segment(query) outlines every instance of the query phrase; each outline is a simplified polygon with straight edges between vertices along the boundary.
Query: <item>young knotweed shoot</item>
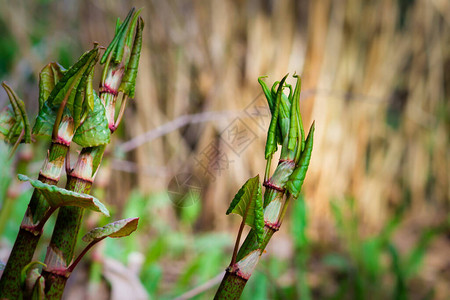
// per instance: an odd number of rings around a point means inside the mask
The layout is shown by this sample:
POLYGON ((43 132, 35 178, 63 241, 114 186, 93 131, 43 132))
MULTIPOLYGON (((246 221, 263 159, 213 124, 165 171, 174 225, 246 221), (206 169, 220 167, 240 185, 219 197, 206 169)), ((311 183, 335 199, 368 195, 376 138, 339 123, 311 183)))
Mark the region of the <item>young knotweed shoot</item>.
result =
POLYGON ((263 218, 264 226, 262 231, 253 227, 237 253, 233 253, 233 266, 228 268, 214 299, 239 299, 246 284, 272 236, 280 227, 285 215, 291 197, 296 199, 300 192, 310 160, 313 143, 314 123, 312 125, 306 141, 299 106, 301 84, 299 76, 293 75, 298 80, 293 92, 291 86, 285 83, 287 75, 279 82, 275 82, 270 90, 260 76, 258 80, 266 97, 272 116, 267 136, 265 152, 266 166, 264 184, 265 188, 263 208, 263 218), (281 148, 279 163, 271 177, 270 170, 272 157, 277 150, 279 144, 281 148), (290 90, 288 97, 283 92, 284 87, 290 90))
MULTIPOLYGON (((0 282, 0 298, 17 299, 23 297, 20 276, 26 265, 30 263, 45 222, 55 209, 60 208, 55 228, 46 256, 42 276, 35 276, 36 280, 31 292, 33 298, 42 299, 44 291, 47 299, 57 299, 61 298, 67 278, 82 256, 92 245, 88 246, 77 259, 75 264, 71 264, 83 213, 85 208, 109 214, 107 209, 96 199, 88 195, 97 172, 106 146, 110 141, 110 135, 116 128, 122 117, 127 98, 134 96, 134 88, 142 41, 143 21, 133 9, 122 24, 118 24, 113 42, 106 51, 106 64, 100 86, 100 98, 95 92, 92 85, 93 68, 99 58, 99 49, 96 44, 93 49, 83 54, 75 64, 67 70, 55 63, 48 64, 40 73, 39 112, 33 130, 33 135, 49 135, 53 140, 37 181, 20 174, 20 179, 29 181, 35 189, 11 254, 0 282), (63 165, 72 141, 83 147, 76 163, 71 170, 70 162, 66 161, 67 179, 66 190, 55 186, 58 183, 63 165), (114 107, 118 92, 124 94, 118 119, 114 121, 114 107)), ((113 237, 119 237, 132 232, 129 228, 137 225, 137 221, 131 221, 116 233, 108 233, 113 237)), ((120 223, 111 226, 115 228, 120 227, 120 223)), ((18 125, 14 127, 12 131, 17 132, 18 125)), ((27 137, 25 130, 22 134, 27 137)))
MULTIPOLYGON (((73 137, 78 128, 73 123, 74 115, 77 111, 74 107, 82 105, 85 97, 77 92, 87 88, 83 85, 88 82, 84 80, 92 71, 93 67, 98 59, 98 48, 94 47, 91 51, 86 52, 70 69, 66 71, 56 64, 50 64, 44 67, 40 75, 39 108, 39 113, 33 128, 33 135, 50 135, 53 140, 39 174, 38 180, 48 184, 55 185, 59 180, 66 155, 73 137)), ((42 218, 48 213, 49 206, 39 191, 35 190, 32 196, 24 217, 17 237, 3 274, 0 280, 0 298, 18 299, 21 295, 20 280, 20 272, 31 260, 41 235, 35 231, 35 226, 43 226, 42 218)))
MULTIPOLYGON (((134 96, 134 89, 142 41, 143 20, 139 17, 140 10, 136 12, 132 9, 124 22, 117 27, 115 37, 103 55, 101 63, 105 61, 105 65, 100 85, 100 100, 95 96, 94 100, 100 103, 94 105, 94 113, 97 106, 102 109, 97 115, 100 122, 106 123, 111 133, 116 129, 122 117, 128 97, 134 96), (115 108, 115 102, 120 91, 122 95, 122 101, 118 119, 114 122, 115 108), (128 81, 123 83, 123 79, 128 81)), ((43 271, 46 282, 46 297, 61 298, 68 276, 60 270, 66 270, 72 260, 84 210, 81 207, 69 207, 60 208, 56 223, 45 260, 46 266, 43 271)), ((105 143, 97 146, 93 145, 84 146, 73 169, 68 174, 66 189, 87 194, 90 190, 105 150, 105 143)), ((89 137, 83 133, 83 137, 89 137)))

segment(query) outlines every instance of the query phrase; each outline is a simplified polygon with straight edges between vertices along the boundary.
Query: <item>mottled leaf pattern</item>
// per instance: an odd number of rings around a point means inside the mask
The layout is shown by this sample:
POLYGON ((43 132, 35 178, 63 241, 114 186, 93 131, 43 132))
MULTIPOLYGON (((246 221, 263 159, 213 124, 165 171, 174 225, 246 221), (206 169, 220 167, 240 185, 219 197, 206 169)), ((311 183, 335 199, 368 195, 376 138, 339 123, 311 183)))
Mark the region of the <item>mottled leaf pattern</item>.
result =
POLYGON ((129 235, 137 229, 138 222, 139 218, 129 218, 110 223, 102 227, 96 228, 87 233, 82 239, 84 242, 88 243, 102 239, 106 237, 119 238, 124 237, 129 235))
POLYGON ((237 193, 231 203, 226 213, 227 215, 233 213, 241 215, 245 219, 244 223, 256 230, 258 242, 262 240, 262 236, 264 231, 264 224, 263 207, 261 191, 261 185, 259 179, 259 174, 246 182, 237 193))
POLYGON ((46 200, 52 207, 69 206, 75 206, 99 212, 109 216, 109 212, 107 208, 97 199, 91 195, 83 194, 64 189, 53 185, 49 185, 41 182, 42 181, 31 179, 24 175, 20 174, 18 176, 19 180, 24 181, 29 181, 33 187, 41 192, 46 200))
POLYGON ((100 145, 108 144, 110 141, 110 131, 108 127, 108 121, 106 117, 105 109, 96 93, 94 93, 94 111, 89 112, 85 120, 77 129, 72 141, 83 147, 92 147, 100 145))

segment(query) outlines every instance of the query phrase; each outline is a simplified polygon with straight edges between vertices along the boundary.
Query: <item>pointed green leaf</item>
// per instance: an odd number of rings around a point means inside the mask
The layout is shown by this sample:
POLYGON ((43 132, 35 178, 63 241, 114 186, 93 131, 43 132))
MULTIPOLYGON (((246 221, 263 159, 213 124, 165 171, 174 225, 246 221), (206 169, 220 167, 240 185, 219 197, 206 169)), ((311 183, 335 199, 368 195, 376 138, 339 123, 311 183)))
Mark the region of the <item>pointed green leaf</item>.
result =
POLYGON ((84 74, 89 74, 93 65, 93 60, 95 60, 98 54, 98 48, 96 47, 91 50, 83 54, 75 64, 69 69, 65 73, 50 94, 47 100, 51 105, 59 105, 67 95, 67 106, 72 113, 72 108, 74 99, 80 82, 84 74))
POLYGON ((93 101, 93 89, 92 85, 93 67, 97 61, 97 59, 93 59, 87 67, 85 72, 82 74, 75 96, 73 103, 73 111, 72 115, 74 120, 74 124, 75 128, 78 128, 82 117, 92 110, 91 107, 93 108, 94 103, 88 103, 89 101, 93 101))
POLYGON ((244 218, 244 222, 251 227, 256 230, 257 238, 259 243, 262 239, 264 228, 264 217, 262 200, 261 189, 261 185, 259 179, 259 174, 246 182, 237 193, 234 198, 229 207, 226 213, 227 215, 231 213, 239 214, 244 218))
POLYGON ((24 181, 29 181, 34 188, 40 191, 50 206, 54 207, 69 206, 75 206, 99 212, 109 216, 109 211, 99 200, 94 197, 90 195, 75 192, 68 190, 52 185, 45 184, 38 180, 33 180, 24 175, 20 174, 18 176, 19 180, 24 181))
POLYGON ((82 240, 87 243, 100 240, 106 237, 119 238, 124 237, 129 235, 137 229, 138 223, 139 218, 128 218, 110 223, 102 227, 96 228, 90 231, 84 236, 83 236, 82 240))
POLYGON ((125 72, 124 76, 120 85, 119 90, 130 97, 130 98, 134 98, 135 91, 135 87, 137 74, 142 43, 142 33, 144 25, 142 18, 139 18, 137 24, 136 32, 133 47, 131 52, 131 56, 125 72))
POLYGON ((301 78, 297 75, 293 75, 298 79, 296 84, 294 93, 291 101, 290 122, 289 137, 288 144, 288 148, 293 151, 295 150, 297 143, 299 147, 300 147, 298 151, 301 152, 301 143, 299 139, 299 126, 303 129, 302 125, 299 125, 301 119, 299 107, 300 96, 301 86, 301 78))
POLYGON ((77 129, 72 141, 83 147, 91 147, 108 144, 110 141, 110 137, 111 133, 108 127, 108 121, 106 117, 105 109, 101 102, 101 99, 94 92, 94 110, 88 113, 87 117, 84 121, 77 129))
POLYGON ((116 25, 116 32, 115 36, 103 55, 101 59, 100 63, 103 64, 107 62, 109 55, 112 62, 118 63, 123 63, 127 65, 128 61, 122 61, 124 54, 125 50, 125 46, 131 49, 131 43, 133 35, 133 30, 135 26, 140 13, 141 9, 135 12, 135 8, 132 8, 128 14, 126 18, 122 24, 121 23, 118 29, 116 25))
POLYGON ((263 80, 263 78, 267 78, 269 76, 260 76, 259 78, 258 76, 258 81, 261 86, 263 90, 263 92, 267 100, 271 113, 273 114, 274 107, 274 103, 275 101, 268 86, 267 85, 263 80))
POLYGON ((47 99, 59 80, 60 80, 66 71, 62 66, 55 62, 53 62, 46 65, 41 71, 39 75, 39 109, 42 109, 43 104, 47 99))
POLYGON ((283 86, 287 76, 287 74, 282 80, 279 85, 278 90, 276 96, 276 100, 274 109, 272 115, 271 121, 269 127, 266 143, 265 152, 265 158, 267 159, 274 154, 277 150, 277 127, 279 123, 278 121, 280 108, 282 99, 283 91, 283 86))
POLYGON ((288 190, 294 198, 298 198, 309 166, 312 151, 313 147, 313 138, 315 127, 315 123, 313 123, 308 134, 304 151, 302 152, 298 166, 291 175, 289 180, 286 185, 288 190))

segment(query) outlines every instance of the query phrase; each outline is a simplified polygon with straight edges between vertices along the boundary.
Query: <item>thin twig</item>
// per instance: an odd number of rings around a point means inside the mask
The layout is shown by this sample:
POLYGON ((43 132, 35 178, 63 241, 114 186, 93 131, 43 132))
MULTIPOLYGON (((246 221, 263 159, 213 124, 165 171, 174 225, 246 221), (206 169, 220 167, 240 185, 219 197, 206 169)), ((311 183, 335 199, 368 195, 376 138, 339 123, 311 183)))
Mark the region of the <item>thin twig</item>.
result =
POLYGON ((225 274, 225 272, 221 272, 221 273, 199 286, 198 286, 191 290, 174 299, 175 300, 185 300, 190 299, 198 295, 199 294, 204 292, 218 284, 221 281, 225 274))
POLYGON ((121 152, 128 152, 138 147, 159 137, 163 136, 180 128, 189 124, 203 123, 204 122, 215 121, 219 119, 225 119, 235 117, 241 114, 244 114, 244 112, 232 111, 210 111, 201 113, 181 116, 173 120, 135 137, 126 142, 123 143, 118 146, 121 152))

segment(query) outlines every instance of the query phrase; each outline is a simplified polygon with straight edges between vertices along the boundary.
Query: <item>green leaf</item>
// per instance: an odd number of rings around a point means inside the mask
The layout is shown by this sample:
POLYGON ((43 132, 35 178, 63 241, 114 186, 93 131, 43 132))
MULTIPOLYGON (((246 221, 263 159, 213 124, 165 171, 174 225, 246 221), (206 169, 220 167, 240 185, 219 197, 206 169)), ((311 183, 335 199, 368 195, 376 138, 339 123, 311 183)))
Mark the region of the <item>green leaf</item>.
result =
POLYGON ((295 75, 293 76, 297 78, 297 81, 293 97, 291 99, 290 123, 288 148, 293 151, 298 147, 298 152, 302 153, 301 152, 301 143, 299 139, 299 128, 303 126, 299 125, 301 119, 299 107, 300 96, 301 86, 301 80, 299 76, 295 75))
POLYGON ((32 296, 31 300, 44 300, 46 299, 45 290, 45 280, 43 276, 39 276, 37 280, 33 289, 32 296))
POLYGON ((50 94, 55 87, 57 83, 62 77, 66 71, 62 66, 55 62, 51 62, 44 67, 41 71, 39 75, 39 110, 42 109, 43 104, 48 98, 50 94))
POLYGON ((264 218, 262 198, 261 191, 261 185, 259 179, 259 174, 246 182, 237 193, 231 203, 226 213, 227 215, 231 213, 240 214, 243 218, 245 223, 254 229, 255 229, 257 237, 258 242, 261 242, 264 230, 264 218))
POLYGON ((277 129, 280 107, 283 91, 283 86, 286 79, 288 75, 286 75, 282 80, 279 85, 278 90, 276 96, 276 101, 268 131, 265 150, 265 158, 267 159, 273 155, 277 150, 277 141, 280 140, 279 133, 277 129))
POLYGON ((258 82, 261 86, 263 90, 263 92, 267 100, 271 113, 273 114, 274 107, 274 103, 275 101, 271 94, 271 92, 267 85, 263 80, 263 78, 267 78, 269 76, 261 76, 259 77, 258 78, 258 82))
POLYGON ((105 109, 99 97, 94 92, 94 110, 88 113, 87 117, 84 121, 77 129, 72 141, 83 147, 91 147, 108 144, 110 141, 110 137, 111 133, 108 127, 108 121, 106 117, 105 109))
POLYGON ((298 165, 291 175, 289 180, 286 185, 288 190, 294 198, 298 198, 309 166, 312 151, 313 147, 313 138, 315 127, 315 123, 313 123, 310 129, 306 142, 305 149, 302 153, 298 165))
POLYGON ((75 119, 79 119, 82 112, 79 108, 83 106, 84 98, 82 92, 85 88, 86 81, 85 78, 89 76, 98 58, 98 49, 97 47, 83 54, 80 58, 70 69, 66 71, 48 96, 47 100, 42 104, 33 129, 33 134, 46 135, 51 135, 54 123, 59 121, 56 118, 61 105, 64 104, 64 114, 70 116, 75 119), (44 123, 49 123, 48 120, 52 120, 53 124, 50 126, 42 124, 44 123), (48 127, 52 128, 52 130, 48 131, 48 127), (84 85, 79 83, 84 82, 84 85))
POLYGON ((135 92, 135 88, 136 80, 138 69, 140 54, 142 46, 142 33, 144 25, 142 18, 139 18, 137 24, 136 32, 133 47, 131 52, 131 56, 118 91, 120 91, 127 95, 131 98, 134 98, 135 92))
POLYGON ((29 181, 34 188, 40 191, 50 206, 54 207, 69 206, 75 206, 103 213, 107 216, 109 216, 109 211, 99 200, 94 197, 90 195, 75 192, 68 190, 52 185, 45 184, 38 180, 33 180, 24 175, 20 174, 18 176, 19 180, 24 181, 29 181))
POLYGON ((73 104, 78 87, 83 76, 87 76, 91 71, 94 65, 98 55, 98 48, 96 47, 91 50, 84 53, 74 65, 69 69, 65 73, 50 94, 47 100, 51 105, 60 105, 64 98, 68 96, 67 101, 67 106, 73 114, 73 104))
MULTIPOLYGON (((56 109, 58 108, 52 108, 50 107, 48 102, 45 102, 40 110, 38 115, 36 118, 35 124, 33 128, 33 134, 36 135, 46 135, 51 136, 52 134, 53 127, 56 120, 56 109)), ((67 113, 68 113, 66 109, 65 111, 67 113)))
POLYGON ((2 132, 9 127, 9 131, 4 135, 6 136, 5 140, 10 143, 16 143, 23 129, 24 133, 23 139, 25 143, 31 143, 31 127, 26 113, 25 106, 22 100, 18 98, 15 92, 3 81, 2 85, 8 95, 10 102, 9 111, 5 117, 1 117, 0 120, 6 118, 0 122, 0 127, 3 127, 2 132), (13 120, 9 118, 11 115, 11 111, 13 114, 13 120), (11 127, 8 125, 11 124, 11 127), (1 123, 6 122, 3 124, 1 123))
POLYGON ((116 25, 116 32, 115 36, 103 55, 101 59, 100 63, 103 64, 107 62, 109 55, 112 62, 118 63, 122 62, 126 65, 129 61, 122 61, 124 54, 125 50, 125 46, 131 49, 131 43, 133 35, 133 30, 135 26, 140 13, 141 9, 135 12, 135 8, 132 8, 128 14, 126 18, 122 24, 121 23, 118 29, 116 25))
POLYGON ((83 236, 82 240, 87 243, 100 240, 107 237, 115 238, 119 238, 124 237, 129 235, 137 229, 138 223, 139 218, 127 218, 129 219, 124 219, 110 223, 102 227, 95 228, 87 233, 87 234, 83 236))
POLYGON ((86 116, 87 113, 93 109, 94 103, 88 103, 94 101, 92 82, 93 71, 93 67, 97 60, 92 60, 86 70, 90 70, 83 73, 78 86, 74 100, 73 105, 73 114, 74 125, 77 129, 83 116, 86 116))

